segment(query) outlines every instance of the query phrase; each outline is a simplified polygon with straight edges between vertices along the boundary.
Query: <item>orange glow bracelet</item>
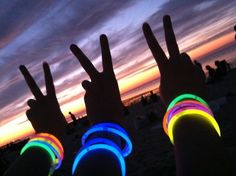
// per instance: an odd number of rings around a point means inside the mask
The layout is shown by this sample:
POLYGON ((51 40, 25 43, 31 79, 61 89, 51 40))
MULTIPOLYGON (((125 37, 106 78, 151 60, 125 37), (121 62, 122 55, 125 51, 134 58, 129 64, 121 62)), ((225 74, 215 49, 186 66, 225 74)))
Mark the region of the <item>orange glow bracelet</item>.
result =
POLYGON ((22 154, 29 148, 32 147, 40 147, 48 152, 52 160, 52 164, 49 175, 53 175, 52 174, 56 168, 56 170, 61 166, 64 155, 64 150, 61 143, 60 142, 56 137, 50 134, 46 133, 39 133, 35 135, 34 135, 29 141, 23 148, 21 151, 21 155, 22 154))
POLYGON ((218 124, 214 118, 214 117, 207 113, 203 111, 194 109, 187 109, 189 110, 184 110, 181 112, 173 116, 170 121, 168 125, 168 135, 172 144, 174 144, 174 140, 173 131, 175 125, 178 121, 186 116, 190 116, 194 118, 201 118, 205 120, 215 129, 219 136, 221 136, 220 128, 219 128, 218 124))
POLYGON ((164 117, 163 120, 163 128, 166 134, 168 135, 168 129, 167 129, 169 121, 170 121, 171 117, 180 111, 186 109, 194 109, 192 108, 202 110, 208 113, 213 116, 213 114, 211 110, 210 111, 209 107, 204 104, 201 103, 194 100, 185 100, 177 103, 170 109, 166 112, 164 117))
POLYGON ((172 144, 174 144, 174 138, 173 131, 174 127, 179 120, 187 116, 191 118, 199 118, 204 120, 212 126, 216 131, 219 136, 221 136, 220 128, 219 128, 218 124, 214 118, 214 116, 211 110, 208 105, 202 98, 192 94, 182 94, 174 99, 170 104, 167 109, 167 111, 163 119, 163 128, 165 132, 169 137, 172 144))

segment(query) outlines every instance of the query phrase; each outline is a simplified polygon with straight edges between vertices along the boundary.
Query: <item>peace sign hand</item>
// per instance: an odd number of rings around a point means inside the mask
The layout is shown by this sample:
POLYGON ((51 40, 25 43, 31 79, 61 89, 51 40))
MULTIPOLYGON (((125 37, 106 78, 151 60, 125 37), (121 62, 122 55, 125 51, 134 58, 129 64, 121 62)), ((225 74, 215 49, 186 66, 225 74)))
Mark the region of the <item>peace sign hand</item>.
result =
POLYGON ((88 74, 91 80, 91 82, 87 80, 83 81, 82 85, 86 92, 84 97, 86 108, 87 113, 89 120, 93 123, 97 123, 107 121, 111 121, 122 124, 124 119, 123 112, 123 107, 120 95, 118 84, 113 70, 112 61, 108 41, 106 35, 101 35, 100 38, 101 50, 102 54, 103 72, 99 73, 94 66, 83 52, 76 45, 72 44, 70 48, 72 52, 77 58, 84 69, 88 74))
POLYGON ((58 101, 57 101, 53 80, 49 66, 46 62, 43 65, 45 80, 47 95, 43 95, 43 94, 31 75, 27 69, 23 64, 19 68, 27 84, 35 98, 36 99, 30 99, 26 102, 30 108, 30 109, 26 111, 26 114, 33 127, 37 133, 42 132, 46 132, 54 135, 60 139, 65 133, 66 125, 67 123, 64 116, 61 111, 60 108, 58 101))
POLYGON ((163 50, 158 43, 149 25, 146 22, 143 26, 143 30, 146 40, 151 51, 157 63, 161 75, 160 86, 160 94, 163 102, 167 105, 177 96, 183 93, 192 93, 200 96, 204 98, 206 95, 206 87, 204 77, 201 70, 196 66, 192 62, 190 57, 185 53, 180 53, 173 29, 170 16, 167 15, 163 17, 165 36, 167 47, 170 57, 168 59, 163 50))

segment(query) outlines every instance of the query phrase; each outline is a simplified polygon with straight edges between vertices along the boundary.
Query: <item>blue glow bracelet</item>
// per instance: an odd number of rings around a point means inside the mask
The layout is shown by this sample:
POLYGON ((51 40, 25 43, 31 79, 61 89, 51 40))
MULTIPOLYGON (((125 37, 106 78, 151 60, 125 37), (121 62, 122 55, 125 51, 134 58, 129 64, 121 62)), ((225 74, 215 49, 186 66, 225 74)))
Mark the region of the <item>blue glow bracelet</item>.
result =
POLYGON ((120 163, 122 176, 125 176, 126 170, 125 162, 123 157, 119 148, 115 143, 110 140, 103 138, 96 138, 87 142, 85 146, 83 147, 82 148, 77 154, 72 167, 72 174, 73 176, 79 163, 82 158, 91 151, 99 149, 107 150, 111 152, 116 156, 120 163))
POLYGON ((125 147, 121 150, 123 156, 125 157, 129 155, 131 153, 132 149, 132 143, 126 131, 120 126, 116 124, 112 123, 101 123, 93 126, 87 131, 86 131, 82 137, 82 145, 85 145, 87 138, 92 134, 98 132, 108 132, 116 135, 122 138, 126 143, 125 147))

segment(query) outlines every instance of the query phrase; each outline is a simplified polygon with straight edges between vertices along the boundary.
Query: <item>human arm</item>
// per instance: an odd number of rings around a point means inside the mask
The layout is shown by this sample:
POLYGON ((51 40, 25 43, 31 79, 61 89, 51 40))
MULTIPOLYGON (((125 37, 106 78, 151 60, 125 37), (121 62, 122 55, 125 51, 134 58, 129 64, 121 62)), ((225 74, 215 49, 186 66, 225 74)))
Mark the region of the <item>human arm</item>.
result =
POLYGON ((19 156, 16 161, 14 161, 4 174, 4 176, 14 176, 18 175, 33 176, 47 176, 49 172, 51 163, 50 158, 47 153, 43 150, 39 148, 31 148, 24 153, 24 155, 19 156))
MULTIPOLYGON (((173 130, 175 145, 174 143, 175 150, 177 173, 178 176, 189 175, 208 175, 205 173, 212 173, 209 175, 222 175, 222 173, 230 172, 230 164, 227 160, 224 152, 225 150, 222 142, 213 127, 200 118, 186 117, 180 120, 175 124, 175 128, 173 130)), ((143 29, 146 40, 159 68, 161 74, 160 87, 160 91, 161 97, 166 107, 173 99, 181 94, 188 93, 194 94, 206 99, 207 95, 203 77, 200 70, 192 62, 190 57, 185 53, 180 53, 173 30, 170 17, 165 15, 163 19, 167 47, 169 54, 169 59, 166 55, 156 39, 150 27, 146 22, 143 26, 143 29)))
MULTIPOLYGON (((91 80, 91 81, 86 80, 81 83, 86 92, 85 93, 84 101, 85 101, 87 115, 92 125, 94 125, 105 122, 110 122, 124 126, 124 120, 123 107, 120 95, 118 84, 113 70, 111 54, 110 51, 107 37, 105 35, 101 35, 100 39, 102 58, 103 71, 99 73, 84 53, 75 45, 71 45, 70 49, 77 58, 84 69, 88 74, 91 80)), ((81 161, 76 170, 76 174, 83 176, 88 175, 92 175, 91 173, 99 175, 121 175, 119 163, 112 153, 104 150, 96 150, 93 152, 91 152, 85 157, 81 161), (94 166, 98 166, 95 169, 94 166), (85 165, 86 167, 81 167, 85 165)), ((111 136, 112 140, 117 140, 115 136, 111 136)))
MULTIPOLYGON (((26 111, 27 118, 31 123, 36 133, 47 133, 51 134, 55 136, 60 140, 63 146, 65 133, 66 121, 60 109, 59 104, 56 97, 55 89, 53 84, 53 80, 49 66, 46 62, 43 65, 47 95, 43 95, 43 94, 38 86, 25 66, 20 66, 20 70, 24 77, 26 82, 35 98, 36 99, 31 99, 26 102, 30 108, 30 109, 26 111)), ((50 166, 51 168, 50 159, 48 153, 43 150, 39 148, 32 147, 22 154, 18 158, 6 172, 6 176, 11 175, 45 175, 46 171, 48 173, 50 166)))
POLYGON ((116 123, 123 124, 124 120, 123 107, 120 95, 118 84, 114 73, 109 45, 107 37, 105 35, 101 35, 100 40, 102 58, 103 72, 98 72, 97 70, 80 48, 73 44, 70 48, 73 53, 79 61, 81 65, 88 74, 91 80, 92 81, 84 80, 82 83, 82 85, 85 90, 85 94, 84 99, 88 118, 92 124, 94 124, 107 121, 116 123))

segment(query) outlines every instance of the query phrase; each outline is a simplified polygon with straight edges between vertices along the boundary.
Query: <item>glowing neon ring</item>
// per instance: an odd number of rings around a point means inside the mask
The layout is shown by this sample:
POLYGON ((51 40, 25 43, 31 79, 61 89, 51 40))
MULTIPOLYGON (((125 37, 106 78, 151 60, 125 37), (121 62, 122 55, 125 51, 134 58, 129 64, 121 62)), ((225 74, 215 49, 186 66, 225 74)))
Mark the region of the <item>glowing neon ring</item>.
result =
POLYGON ((212 117, 213 115, 213 114, 209 108, 204 105, 200 103, 198 104, 194 102, 183 101, 179 103, 178 103, 172 108, 169 110, 168 116, 167 123, 169 122, 172 116, 178 113, 182 110, 185 110, 191 108, 191 109, 195 108, 203 111, 210 114, 212 117))
POLYGON ((33 140, 34 142, 38 142, 39 143, 47 146, 52 150, 56 157, 54 164, 55 163, 56 164, 55 169, 58 170, 56 169, 60 168, 61 164, 62 164, 62 160, 59 152, 57 152, 59 151, 55 149, 54 146, 51 146, 53 145, 45 141, 39 140, 33 140))
POLYGON ((211 110, 206 106, 205 105, 194 100, 186 100, 175 104, 174 107, 173 107, 166 112, 162 122, 163 128, 166 134, 168 135, 168 123, 173 115, 174 115, 185 109, 192 109, 196 108, 194 109, 199 109, 204 111, 208 113, 213 116, 213 114, 211 110))
POLYGON ((46 133, 39 133, 37 134, 32 138, 29 140, 32 141, 35 139, 37 139, 49 142, 49 143, 53 144, 54 148, 55 146, 57 150, 58 149, 59 152, 60 150, 61 158, 62 160, 64 157, 64 150, 61 143, 60 142, 56 137, 50 134, 46 133))
POLYGON ((47 139, 52 141, 53 142, 59 147, 63 154, 64 152, 64 150, 62 145, 60 141, 54 136, 50 134, 46 133, 39 133, 37 134, 32 138, 36 137, 40 137, 47 138, 47 139))
POLYGON ((54 154, 48 145, 45 145, 45 144, 32 141, 32 142, 27 143, 22 149, 20 153, 21 156, 27 149, 34 147, 38 147, 44 150, 49 154, 52 164, 53 168, 54 167, 56 163, 55 164, 56 159, 54 154))
POLYGON ((168 123, 167 125, 168 112, 166 112, 163 119, 162 124, 164 132, 168 135, 168 123))
POLYGON ((125 176, 126 172, 126 168, 124 159, 119 148, 115 143, 110 140, 103 138, 97 138, 90 140, 77 154, 72 167, 72 174, 73 176, 79 163, 82 158, 91 151, 101 149, 106 150, 111 152, 116 156, 119 161, 121 169, 122 176, 125 176))
POLYGON ((94 133, 99 132, 108 132, 117 135, 123 139, 126 143, 125 147, 121 150, 124 157, 128 156, 131 153, 132 149, 132 143, 128 136, 128 135, 124 129, 118 125, 117 124, 109 123, 101 123, 93 126, 87 131, 85 133, 82 137, 82 145, 85 145, 86 141, 88 137, 89 136, 94 133))
MULTIPOLYGON (((182 112, 183 111, 190 109, 193 109, 202 111, 207 113, 213 117, 213 115, 207 111, 206 110, 205 108, 193 106, 188 106, 184 107, 180 108, 182 109, 178 109, 169 113, 169 115, 167 115, 167 119, 166 126, 167 132, 168 130, 168 125, 170 121, 172 118, 173 117, 177 114, 182 112)), ((168 136, 168 133, 167 134, 168 136)))
POLYGON ((175 98, 174 99, 169 105, 167 109, 167 111, 173 107, 176 103, 181 101, 182 100, 189 99, 193 99, 202 103, 203 104, 204 104, 209 107, 206 101, 205 101, 200 97, 196 95, 190 94, 184 94, 180 95, 175 98))
POLYGON ((63 160, 64 156, 63 150, 62 152, 61 149, 57 146, 59 145, 57 145, 49 139, 46 137, 40 137, 36 136, 33 138, 29 140, 32 141, 43 141, 49 144, 56 150, 59 155, 58 156, 59 159, 63 160))
POLYGON ((168 125, 168 135, 173 145, 174 143, 173 130, 174 126, 178 119, 182 118, 187 115, 191 115, 193 117, 194 117, 193 115, 199 115, 199 117, 201 117, 208 121, 216 131, 220 137, 221 135, 220 129, 218 125, 218 124, 214 118, 215 117, 213 117, 207 113, 200 110, 192 109, 187 109, 189 110, 185 110, 179 113, 172 117, 172 118, 168 125))

